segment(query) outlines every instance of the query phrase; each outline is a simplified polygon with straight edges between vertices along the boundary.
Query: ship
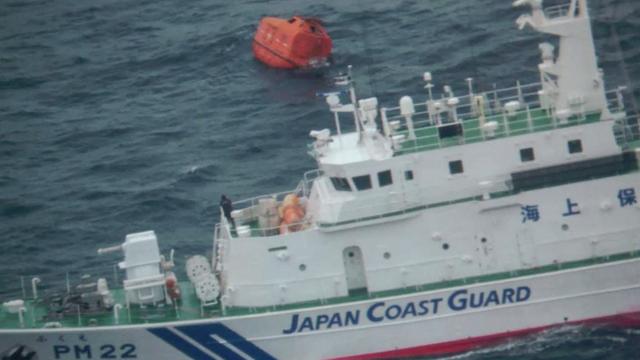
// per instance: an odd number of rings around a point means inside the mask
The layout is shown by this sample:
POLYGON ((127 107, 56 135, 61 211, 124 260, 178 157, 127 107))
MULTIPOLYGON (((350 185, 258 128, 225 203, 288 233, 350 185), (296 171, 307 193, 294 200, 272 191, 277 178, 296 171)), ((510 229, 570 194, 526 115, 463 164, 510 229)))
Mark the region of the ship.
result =
POLYGON ((607 89, 596 59, 587 0, 575 0, 545 8, 542 0, 518 0, 512 5, 529 9, 515 21, 520 29, 533 29, 558 42, 540 44, 539 82, 480 92, 469 77, 462 93, 447 85, 437 94, 432 73, 422 73, 425 91, 418 100, 404 95, 396 106, 380 107, 376 97, 358 99, 351 69, 337 79, 337 91, 325 94, 332 128, 310 131, 312 142, 307 150, 316 160, 318 169, 305 173, 296 189, 234 202, 232 209, 226 205, 214 230, 211 256, 195 255, 178 265, 173 250, 162 253, 155 231, 127 234, 123 243, 98 250, 105 262, 116 262, 113 277, 66 279, 60 292, 45 291, 41 277, 23 278, 22 294, 4 300, 0 316, 0 356, 5 359, 376 359, 456 353, 561 326, 607 324, 634 327, 640 326, 640 207, 638 203, 640 143, 638 116, 625 108, 625 86, 607 89), (185 266, 186 279, 182 275, 176 266, 185 266))

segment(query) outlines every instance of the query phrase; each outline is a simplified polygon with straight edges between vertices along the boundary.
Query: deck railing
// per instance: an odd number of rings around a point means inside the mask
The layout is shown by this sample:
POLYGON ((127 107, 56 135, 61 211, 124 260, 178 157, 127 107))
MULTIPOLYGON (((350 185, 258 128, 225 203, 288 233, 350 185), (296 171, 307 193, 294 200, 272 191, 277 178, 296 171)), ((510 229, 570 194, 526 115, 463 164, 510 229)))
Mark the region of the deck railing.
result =
POLYGON ((633 116, 629 116, 622 121, 618 122, 618 123, 614 128, 614 132, 616 137, 616 141, 623 149, 627 150, 631 150, 635 148, 640 148, 640 117, 635 115, 633 116))
POLYGON ((287 191, 280 192, 257 196, 233 202, 234 209, 242 209, 252 207, 257 205, 261 199, 270 198, 275 199, 279 202, 283 200, 286 195, 293 194, 305 199, 309 194, 312 182, 317 178, 322 175, 322 171, 318 169, 314 169, 304 173, 303 178, 295 189, 287 191))
POLYGON ((217 273, 222 273, 224 269, 223 268, 224 260, 223 262, 223 257, 225 254, 226 249, 229 249, 229 242, 232 236, 231 227, 227 220, 224 216, 221 210, 221 217, 220 222, 215 225, 213 241, 213 247, 211 263, 213 271, 217 273))
MULTIPOLYGON (((238 235, 238 226, 246 225, 250 227, 250 236, 266 236, 275 235, 280 233, 280 226, 274 226, 269 227, 263 226, 259 226, 257 210, 261 199, 273 199, 279 206, 287 195, 293 194, 299 197, 301 204, 304 206, 309 197, 313 182, 324 173, 318 169, 314 169, 304 173, 303 178, 295 189, 291 190, 258 196, 233 202, 234 210, 238 210, 242 214, 236 221, 236 228, 234 229, 228 220, 222 214, 220 222, 216 227, 214 238, 214 258, 219 258, 216 253, 220 247, 217 243, 221 243, 223 249, 227 240, 238 235)), ((306 217, 301 221, 296 223, 289 224, 289 227, 294 228, 303 229, 311 226, 311 220, 306 217)), ((218 262, 218 267, 222 266, 218 262)))
MULTIPOLYGON (((383 128, 385 134, 392 142, 396 154, 419 151, 488 140, 501 137, 516 135, 599 121, 601 117, 601 111, 586 112, 577 110, 577 114, 563 120, 558 120, 560 116, 547 104, 540 101, 540 82, 493 91, 456 97, 458 104, 453 107, 447 107, 447 102, 451 97, 434 100, 440 103, 441 110, 437 115, 429 111, 428 101, 415 104, 415 112, 409 117, 401 115, 401 107, 381 108, 383 128), (457 124, 462 127, 460 136, 442 137, 439 133, 440 129, 457 124), (513 104, 515 108, 509 109, 513 104)), ((623 95, 626 87, 620 87, 606 92, 607 106, 611 113, 619 116, 625 109, 623 95)))
MULTIPOLYGON (((0 329, 15 328, 33 328, 37 329, 63 327, 106 326, 124 324, 135 324, 200 318, 200 307, 192 286, 188 281, 180 281, 182 301, 169 305, 163 300, 157 304, 161 306, 139 306, 132 304, 127 308, 127 295, 118 280, 110 278, 107 274, 88 278, 77 274, 60 277, 47 274, 40 275, 21 276, 22 289, 5 290, 0 299, 0 303, 18 299, 23 300, 24 311, 21 315, 10 313, 4 307, 0 307, 0 329), (105 278, 108 282, 110 294, 114 302, 112 305, 94 305, 94 300, 103 296, 94 291, 98 278, 105 278), (33 279, 39 279, 34 290, 32 283, 33 279)), ((102 273, 107 273, 111 270, 105 267, 102 273)), ((214 309, 210 314, 220 310, 214 309)))
POLYGON ((568 16, 571 8, 571 3, 564 3, 566 4, 561 4, 544 8, 544 13, 546 17, 546 18, 551 19, 568 16))

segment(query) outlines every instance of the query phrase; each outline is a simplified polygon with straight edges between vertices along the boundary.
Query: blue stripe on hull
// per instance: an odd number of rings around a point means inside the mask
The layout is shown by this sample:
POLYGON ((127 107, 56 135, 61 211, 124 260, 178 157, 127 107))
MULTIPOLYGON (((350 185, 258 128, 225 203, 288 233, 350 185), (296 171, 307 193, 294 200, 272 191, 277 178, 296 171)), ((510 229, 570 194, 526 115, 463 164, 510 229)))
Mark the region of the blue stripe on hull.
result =
POLYGON ((167 328, 153 328, 149 330, 150 332, 163 340, 194 360, 217 360, 205 353, 184 339, 174 333, 167 328))
MULTIPOLYGON (((220 323, 214 323, 212 324, 190 325, 174 327, 178 332, 193 340, 206 349, 226 360, 244 360, 244 358, 227 345, 230 345, 253 360, 276 360, 275 358, 237 333, 220 323), (223 340, 225 342, 219 342, 214 336, 223 340)), ((213 358, 198 348, 167 328, 151 328, 149 331, 193 359, 200 360, 208 360, 213 358)))

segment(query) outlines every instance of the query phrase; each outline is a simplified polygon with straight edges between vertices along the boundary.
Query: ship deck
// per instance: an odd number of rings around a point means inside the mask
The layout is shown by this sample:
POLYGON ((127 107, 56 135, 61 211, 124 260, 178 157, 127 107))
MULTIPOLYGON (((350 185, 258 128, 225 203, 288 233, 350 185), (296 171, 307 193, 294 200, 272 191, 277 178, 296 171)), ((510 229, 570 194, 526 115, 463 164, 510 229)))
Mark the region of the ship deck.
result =
MULTIPOLYGON (((640 258, 640 251, 633 251, 569 262, 552 264, 533 268, 502 272, 401 288, 378 292, 368 292, 364 289, 351 292, 348 296, 283 305, 259 307, 243 307, 227 308, 223 311, 220 306, 205 307, 201 314, 200 301, 196 298, 194 290, 189 282, 181 282, 182 296, 181 300, 176 306, 168 305, 156 307, 149 306, 142 308, 133 304, 129 310, 124 307, 119 311, 119 321, 116 321, 112 310, 90 314, 68 314, 63 318, 53 320, 46 318, 49 309, 42 298, 25 301, 25 325, 21 325, 17 314, 11 314, 2 309, 0 311, 0 329, 34 329, 46 327, 47 322, 57 321, 63 328, 100 327, 119 325, 132 325, 219 318, 229 316, 237 316, 300 309, 321 306, 334 305, 379 298, 414 294, 419 292, 437 290, 536 275, 590 266, 640 258)), ((115 302, 122 304, 126 303, 124 292, 120 289, 112 289, 115 302)))
POLYGON ((392 142, 395 156, 412 153, 481 142, 562 128, 584 125, 601 121, 616 120, 616 136, 619 143, 624 149, 632 136, 635 141, 638 136, 638 121, 636 116, 625 116, 625 107, 622 93, 626 88, 617 88, 606 92, 606 105, 613 117, 603 116, 601 111, 585 111, 575 110, 567 114, 564 119, 550 106, 542 102, 539 94, 541 83, 522 85, 518 83, 516 87, 501 89, 488 92, 457 97, 445 97, 432 101, 439 104, 455 99, 458 104, 455 109, 447 108, 435 111, 429 107, 429 102, 416 102, 414 111, 411 115, 403 114, 400 107, 381 108, 383 128, 385 134, 392 142), (484 99, 481 105, 474 103, 477 98, 484 99))
MULTIPOLYGON (((486 116, 485 124, 493 122, 497 125, 493 134, 489 135, 482 130, 480 119, 476 117, 462 119, 459 123, 463 129, 460 135, 445 137, 440 135, 441 128, 455 124, 433 125, 427 121, 415 122, 415 139, 403 141, 396 149, 395 155, 399 155, 448 147, 474 143, 531 133, 551 130, 557 128, 569 127, 597 122, 601 120, 601 112, 595 112, 571 117, 562 123, 556 121, 547 110, 541 108, 520 110, 510 117, 503 114, 497 114, 486 116)), ((408 138, 408 129, 395 132, 408 138)))
MULTIPOLYGON (((219 305, 206 307, 201 311, 200 303, 195 295, 195 291, 190 282, 180 282, 182 293, 181 300, 175 305, 163 304, 159 306, 151 306, 141 307, 133 304, 128 310, 125 305, 126 301, 124 289, 111 289, 115 303, 124 305, 119 311, 118 321, 116 321, 113 310, 91 313, 70 313, 58 318, 48 317, 49 308, 46 302, 46 296, 36 299, 25 299, 25 323, 24 328, 43 328, 48 323, 58 322, 62 327, 70 328, 94 326, 129 325, 135 324, 158 323, 173 321, 202 319, 220 316, 221 310, 219 305)), ((17 329, 22 328, 17 314, 11 314, 2 309, 0 313, 0 329, 17 329)))

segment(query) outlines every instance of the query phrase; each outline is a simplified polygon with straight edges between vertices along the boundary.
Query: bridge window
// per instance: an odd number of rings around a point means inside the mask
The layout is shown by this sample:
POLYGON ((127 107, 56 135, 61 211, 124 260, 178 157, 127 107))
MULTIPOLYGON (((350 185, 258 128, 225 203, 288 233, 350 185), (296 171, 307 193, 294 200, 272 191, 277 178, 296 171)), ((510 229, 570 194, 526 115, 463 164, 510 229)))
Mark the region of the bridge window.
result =
POLYGON ((331 181, 334 187, 337 191, 352 191, 351 187, 347 179, 346 178, 332 177, 331 176, 331 181))
POLYGON ((459 174, 464 172, 462 160, 457 160, 455 161, 451 161, 449 162, 449 166, 450 174, 459 174))
POLYGON ((583 152, 582 144, 580 139, 574 139, 576 140, 572 140, 568 141, 568 150, 570 154, 579 153, 583 152))
POLYGON ((533 148, 522 148, 524 149, 520 149, 520 157, 522 162, 527 162, 535 160, 535 157, 533 148))
POLYGON ((405 176, 405 180, 410 181, 414 179, 414 175, 412 170, 407 170, 404 172, 405 176))
POLYGON ((379 186, 381 187, 390 185, 393 183, 391 171, 387 170, 388 171, 378 172, 378 178, 379 186))
POLYGON ((353 177, 353 181, 356 187, 359 191, 371 189, 372 188, 372 184, 370 175, 361 175, 363 176, 359 176, 353 177))

